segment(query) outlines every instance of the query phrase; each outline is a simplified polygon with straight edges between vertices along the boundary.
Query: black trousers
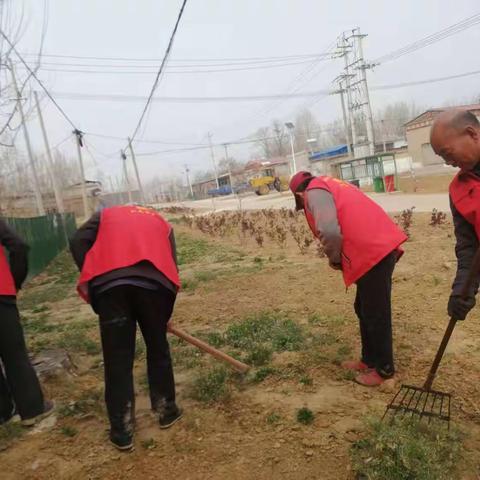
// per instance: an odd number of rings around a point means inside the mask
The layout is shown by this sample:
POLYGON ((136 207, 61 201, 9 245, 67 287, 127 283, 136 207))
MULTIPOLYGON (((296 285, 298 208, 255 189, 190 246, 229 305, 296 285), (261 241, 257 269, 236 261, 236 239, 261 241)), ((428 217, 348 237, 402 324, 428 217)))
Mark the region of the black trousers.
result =
POLYGON ((17 306, 13 303, 0 303, 0 358, 3 365, 3 371, 0 367, 0 415, 7 418, 6 414, 11 410, 13 400, 17 410, 22 419, 32 418, 44 412, 44 398, 37 375, 29 360, 22 327, 19 318, 17 306))
POLYGON ((162 407, 167 409, 175 407, 175 387, 173 369, 167 337, 166 327, 173 311, 176 295, 160 285, 158 290, 151 290, 129 285, 121 285, 100 293, 95 299, 95 309, 99 316, 104 363, 105 385, 105 400, 112 429, 131 430, 134 424, 135 400, 133 373, 137 321, 145 341, 147 353, 147 370, 152 410, 159 411, 162 407))
POLYGON ((359 319, 362 345, 362 361, 370 367, 375 368, 382 377, 387 378, 392 377, 395 371, 394 367, 392 337, 391 300, 392 276, 397 258, 396 252, 392 252, 357 281, 357 290, 355 302, 355 311, 359 319))

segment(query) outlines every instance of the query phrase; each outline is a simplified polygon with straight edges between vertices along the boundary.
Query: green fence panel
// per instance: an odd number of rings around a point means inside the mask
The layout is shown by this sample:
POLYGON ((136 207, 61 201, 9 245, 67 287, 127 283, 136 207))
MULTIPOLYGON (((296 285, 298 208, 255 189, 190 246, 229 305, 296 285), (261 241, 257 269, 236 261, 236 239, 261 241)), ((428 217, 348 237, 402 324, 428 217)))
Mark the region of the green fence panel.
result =
POLYGON ((51 214, 44 216, 29 218, 6 218, 4 219, 30 247, 29 258, 29 275, 36 275, 45 269, 46 266, 63 250, 67 247, 68 241, 68 237, 74 233, 76 229, 75 217, 73 213, 67 213, 63 215, 57 214, 51 214))

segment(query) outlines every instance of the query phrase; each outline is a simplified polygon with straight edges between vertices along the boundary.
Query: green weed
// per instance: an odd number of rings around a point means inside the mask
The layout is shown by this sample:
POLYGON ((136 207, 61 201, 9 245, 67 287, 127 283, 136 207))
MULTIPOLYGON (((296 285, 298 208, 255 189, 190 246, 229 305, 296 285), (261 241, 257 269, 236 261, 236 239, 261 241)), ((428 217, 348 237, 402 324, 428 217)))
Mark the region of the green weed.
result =
POLYGON ((24 329, 27 334, 34 334, 49 333, 55 331, 61 331, 63 328, 63 326, 51 324, 48 323, 48 316, 42 316, 32 319, 28 319, 22 316, 22 321, 24 329))
POLYGON ((38 314, 36 313, 42 313, 50 310, 50 308, 46 305, 45 305, 42 304, 37 306, 32 309, 32 313, 38 314))
POLYGON ((0 426, 0 450, 7 448, 12 442, 14 440, 19 437, 23 435, 24 431, 20 423, 8 422, 0 426))
POLYGON ((307 376, 302 376, 299 381, 302 385, 307 386, 312 386, 313 384, 313 380, 311 377, 307 376))
POLYGON ((449 480, 455 477, 454 472, 456 464, 460 457, 461 443, 458 433, 448 429, 443 425, 435 425, 431 423, 424 423, 410 419, 396 420, 393 424, 376 419, 371 419, 367 422, 368 432, 366 437, 356 442, 351 449, 352 465, 359 478, 378 480, 388 479, 393 480, 449 480))
POLYGON ((313 423, 315 416, 313 412, 309 409, 305 407, 303 407, 297 411, 296 417, 297 421, 298 422, 305 425, 309 425, 313 423))
POLYGON ((250 349, 250 351, 246 359, 246 363, 256 366, 263 366, 271 360, 273 353, 272 349, 267 346, 259 344, 250 349))
POLYGON ((202 353, 196 348, 192 346, 176 347, 172 353, 175 364, 187 368, 194 368, 200 365, 202 360, 202 353))
POLYGON ((337 353, 334 359, 334 363, 338 365, 342 362, 347 359, 348 355, 349 357, 353 349, 349 346, 347 345, 343 345, 338 348, 337 353))
POLYGON ((275 351, 295 351, 300 349, 303 343, 303 333, 300 326, 284 315, 276 312, 263 312, 249 316, 239 323, 231 325, 227 330, 225 334, 226 342, 234 347, 249 351, 254 345, 271 343, 272 347, 275 351))
POLYGON ((98 354, 102 351, 99 343, 90 339, 84 331, 75 329, 70 329, 63 333, 63 334, 57 343, 58 346, 67 350, 92 355, 98 354))
POLYGON ((194 382, 192 392, 192 398, 205 403, 212 403, 224 400, 229 396, 229 389, 227 383, 228 373, 226 369, 222 367, 218 367, 200 374, 194 382))
POLYGON ((216 348, 219 348, 225 345, 225 341, 223 336, 221 333, 217 332, 197 332, 196 335, 199 339, 203 340, 207 343, 216 348))
POLYGON ((60 430, 62 434, 68 437, 73 437, 77 435, 78 434, 78 430, 74 427, 68 426, 62 426, 60 430))
POLYGON ((144 449, 149 450, 156 448, 157 444, 156 440, 153 438, 148 439, 142 440, 141 444, 144 449))
POLYGON ((266 423, 270 425, 274 425, 279 423, 281 419, 281 416, 278 414, 274 412, 273 412, 266 416, 266 423))
POLYGON ((257 383, 259 383, 263 381, 268 377, 274 374, 275 374, 276 370, 274 368, 270 367, 263 367, 258 369, 255 373, 253 377, 253 381, 257 383))

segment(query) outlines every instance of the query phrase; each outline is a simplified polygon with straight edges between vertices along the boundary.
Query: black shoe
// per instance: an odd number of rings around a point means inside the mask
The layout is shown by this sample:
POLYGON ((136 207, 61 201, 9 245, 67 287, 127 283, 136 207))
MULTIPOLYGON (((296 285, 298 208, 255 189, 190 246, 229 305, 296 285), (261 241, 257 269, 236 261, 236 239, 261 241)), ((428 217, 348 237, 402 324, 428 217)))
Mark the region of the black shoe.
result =
POLYGON ((44 409, 43 413, 33 417, 29 418, 25 418, 21 420, 22 426, 27 427, 31 427, 35 425, 52 414, 55 410, 55 403, 50 400, 45 400, 44 405, 44 409))
POLYGON ((176 406, 171 410, 165 410, 164 413, 160 414, 159 419, 160 429, 167 429, 171 427, 183 417, 183 411, 176 406))
POLYGON ((9 421, 17 414, 16 407, 12 405, 9 409, 4 409, 4 412, 0 414, 0 425, 1 425, 8 422, 9 421))
POLYGON ((110 430, 110 441, 114 447, 121 451, 129 451, 133 449, 133 435, 125 431, 118 431, 110 430))

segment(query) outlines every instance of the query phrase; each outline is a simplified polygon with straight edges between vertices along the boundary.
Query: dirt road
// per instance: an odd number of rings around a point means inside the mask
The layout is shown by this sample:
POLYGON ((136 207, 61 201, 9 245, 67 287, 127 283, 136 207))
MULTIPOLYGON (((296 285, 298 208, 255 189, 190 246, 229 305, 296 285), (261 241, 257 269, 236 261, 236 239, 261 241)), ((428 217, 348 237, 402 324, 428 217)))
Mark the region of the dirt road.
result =
MULTIPOLYGON (((280 209, 281 208, 292 208, 294 204, 292 194, 288 193, 273 193, 261 197, 251 194, 242 197, 230 196, 204 200, 183 202, 178 205, 205 211, 215 211, 236 210, 240 208, 247 210, 252 210, 268 208, 280 209)), ((417 212, 431 212, 433 208, 443 211, 449 211, 449 205, 448 194, 444 193, 434 194, 408 194, 396 193, 394 194, 370 194, 368 195, 388 212, 396 212, 413 207, 414 205, 417 212)), ((172 206, 172 204, 158 204, 157 208, 172 206)))

